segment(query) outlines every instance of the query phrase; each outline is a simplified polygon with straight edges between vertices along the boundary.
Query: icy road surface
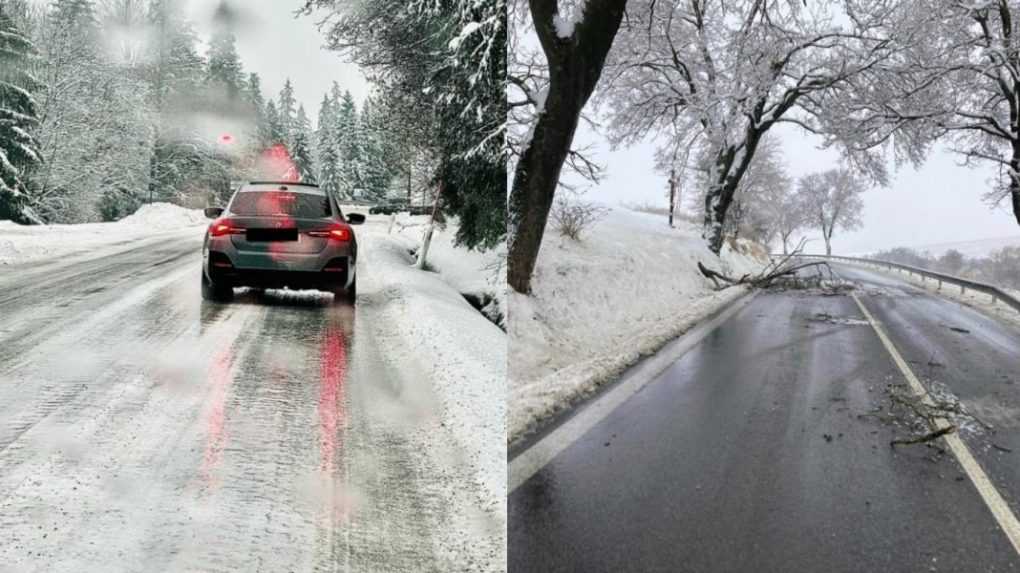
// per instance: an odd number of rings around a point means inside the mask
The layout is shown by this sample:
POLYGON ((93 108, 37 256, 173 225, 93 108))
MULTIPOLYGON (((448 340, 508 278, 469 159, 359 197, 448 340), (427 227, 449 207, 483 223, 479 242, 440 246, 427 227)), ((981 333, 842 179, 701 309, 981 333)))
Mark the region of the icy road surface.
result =
POLYGON ((400 291, 391 288, 372 258, 401 255, 385 236, 363 239, 358 309, 332 305, 330 296, 270 291, 262 295, 241 291, 231 304, 202 303, 199 293, 201 229, 196 234, 134 248, 121 246, 105 256, 4 267, 0 273, 0 571, 401 571, 502 570, 505 566, 505 509, 503 493, 486 482, 485 469, 506 462, 500 433, 492 444, 492 460, 482 459, 472 436, 486 436, 489 426, 470 428, 435 382, 429 370, 436 348, 407 348, 389 307, 400 291))

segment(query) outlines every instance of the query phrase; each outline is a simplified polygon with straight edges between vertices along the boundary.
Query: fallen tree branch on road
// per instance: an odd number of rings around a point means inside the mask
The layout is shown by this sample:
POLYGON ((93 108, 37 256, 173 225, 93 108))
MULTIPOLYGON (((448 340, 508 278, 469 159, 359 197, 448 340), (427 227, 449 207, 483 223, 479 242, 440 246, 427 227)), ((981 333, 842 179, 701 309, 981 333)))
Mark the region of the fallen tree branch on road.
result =
POLYGON ((917 437, 896 439, 890 441, 890 447, 894 447, 897 445, 910 445, 930 442, 956 431, 957 427, 954 425, 947 426, 917 437))
POLYGON ((792 265, 771 263, 762 272, 756 275, 746 274, 736 279, 709 268, 699 261, 697 265, 702 275, 712 280, 716 290, 722 290, 737 285, 747 285, 757 288, 765 289, 774 286, 780 286, 804 288, 810 286, 821 286, 826 277, 820 271, 816 276, 803 277, 797 276, 801 271, 812 268, 828 270, 829 281, 837 281, 828 263, 824 261, 792 265))
POLYGON ((805 242, 803 241, 791 252, 771 261, 760 273, 754 275, 746 274, 737 279, 707 267, 699 261, 697 266, 701 274, 712 281, 717 291, 738 285, 746 285, 756 288, 765 289, 773 287, 796 288, 808 288, 826 286, 841 288, 844 283, 835 275, 827 261, 818 261, 799 263, 793 262, 802 252, 805 242), (816 274, 806 276, 801 272, 809 269, 816 269, 816 274))

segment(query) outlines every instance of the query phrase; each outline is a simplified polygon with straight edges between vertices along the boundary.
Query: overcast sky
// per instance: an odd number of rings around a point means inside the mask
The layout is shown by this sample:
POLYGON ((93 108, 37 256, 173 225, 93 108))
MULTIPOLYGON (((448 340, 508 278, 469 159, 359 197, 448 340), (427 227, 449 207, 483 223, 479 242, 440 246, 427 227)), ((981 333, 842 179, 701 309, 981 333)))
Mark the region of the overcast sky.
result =
MULTIPOLYGON (((294 12, 302 6, 303 0, 235 0, 231 5, 239 15, 239 24, 236 31, 238 50, 246 73, 256 72, 261 76, 264 96, 276 98, 288 76, 292 80, 298 101, 304 104, 311 120, 315 124, 323 94, 329 90, 333 81, 338 81, 342 89, 350 90, 356 101, 361 102, 368 94, 369 86, 358 67, 343 60, 340 55, 322 48, 323 36, 316 27, 317 19, 313 16, 294 17, 294 12)), ((185 0, 188 14, 205 37, 211 31, 211 20, 219 2, 207 0, 185 0)))
MULTIPOLYGON (((871 252, 895 246, 920 246, 950 242, 1020 236, 1020 230, 1006 204, 993 211, 981 198, 989 188, 989 180, 994 172, 989 167, 971 168, 959 166, 959 157, 940 150, 932 155, 921 169, 901 168, 887 188, 875 188, 865 193, 864 227, 859 231, 848 233, 837 231, 833 239, 833 252, 846 254, 871 252)), ((667 204, 667 178, 654 170, 654 144, 650 142, 612 152, 602 138, 587 128, 579 129, 578 142, 595 142, 597 148, 596 157, 606 168, 606 176, 600 185, 590 188, 585 198, 610 204, 633 203, 667 204)), ((780 137, 788 172, 794 177, 837 166, 836 152, 818 149, 818 139, 793 126, 781 126, 775 134, 780 137)), ((809 251, 825 250, 819 234, 818 239, 807 246, 809 251)))

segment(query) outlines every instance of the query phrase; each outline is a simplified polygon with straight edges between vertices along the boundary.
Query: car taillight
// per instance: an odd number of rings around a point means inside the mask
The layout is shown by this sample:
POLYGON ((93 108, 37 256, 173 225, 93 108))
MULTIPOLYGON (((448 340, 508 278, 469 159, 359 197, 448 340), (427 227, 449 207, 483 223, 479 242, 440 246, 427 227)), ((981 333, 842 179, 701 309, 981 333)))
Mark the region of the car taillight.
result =
POLYGON ((237 235, 245 233, 245 229, 233 226, 230 220, 221 219, 213 222, 210 226, 209 230, 211 237, 216 237, 228 235, 237 235))
POLYGON ((347 242, 351 240, 352 234, 350 228, 343 226, 340 226, 329 229, 307 231, 307 234, 312 237, 321 238, 329 238, 329 239, 343 242, 347 242))

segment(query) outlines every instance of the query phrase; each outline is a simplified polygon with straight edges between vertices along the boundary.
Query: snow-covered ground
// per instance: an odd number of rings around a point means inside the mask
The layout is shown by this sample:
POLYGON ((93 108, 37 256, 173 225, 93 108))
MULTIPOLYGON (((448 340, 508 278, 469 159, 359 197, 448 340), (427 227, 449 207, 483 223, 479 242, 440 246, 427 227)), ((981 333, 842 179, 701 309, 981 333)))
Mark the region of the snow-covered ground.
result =
POLYGON ((720 259, 709 251, 697 227, 681 221, 678 229, 668 229, 665 217, 615 208, 583 234, 581 243, 560 236, 552 222, 547 230, 538 262, 531 297, 510 293, 509 334, 510 413, 508 441, 516 441, 557 412, 584 398, 604 383, 614 380, 627 368, 745 292, 741 287, 718 292, 697 270, 697 262, 736 277, 762 268, 765 249, 741 242, 737 253, 727 244, 720 259))
MULTIPOLYGON (((487 278, 484 266, 465 265, 449 275, 415 269, 410 251, 419 243, 388 229, 388 220, 372 217, 359 234, 364 251, 361 258, 372 263, 359 273, 361 314, 370 308, 376 340, 386 340, 386 360, 402 371, 417 371, 438 396, 438 414, 421 439, 423 451, 444 451, 455 457, 467 454, 460 462, 468 465, 486 495, 474 500, 467 493, 474 491, 453 480, 446 485, 452 490, 443 498, 456 500, 462 507, 450 514, 460 519, 472 514, 472 509, 480 507, 502 525, 495 530, 470 523, 455 523, 442 535, 455 537, 443 543, 449 547, 460 545, 462 557, 470 554, 482 571, 505 563, 506 476, 503 445, 506 431, 506 333, 469 305, 454 282, 483 284, 487 278), (457 532, 476 531, 477 539, 457 539, 457 532), (457 444, 457 448, 436 448, 442 443, 457 444), (467 268, 476 268, 475 277, 467 268)), ((442 266, 445 254, 455 256, 444 247, 433 251, 435 266, 442 266)), ((440 458, 434 464, 440 470, 451 461, 440 458)), ((464 259, 475 259, 462 252, 464 259)), ((479 525, 492 521, 478 520, 479 525)))
POLYGON ((155 203, 142 206, 137 212, 117 222, 70 225, 23 226, 7 221, 0 221, 0 265, 27 263, 67 255, 80 255, 87 258, 94 252, 105 252, 115 245, 129 246, 138 241, 179 234, 193 234, 197 228, 209 223, 200 210, 193 210, 166 203, 155 203))
MULTIPOLYGON (((505 328, 507 310, 506 261, 506 245, 483 252, 470 250, 453 245, 456 231, 455 222, 443 229, 437 229, 433 236, 427 259, 428 267, 460 293, 472 297, 476 303, 481 302, 483 312, 489 319, 505 328)), ((412 217, 405 214, 398 215, 393 221, 392 234, 402 239, 409 250, 416 250, 421 243, 428 217, 412 217)), ((391 219, 386 218, 388 228, 391 219)))

